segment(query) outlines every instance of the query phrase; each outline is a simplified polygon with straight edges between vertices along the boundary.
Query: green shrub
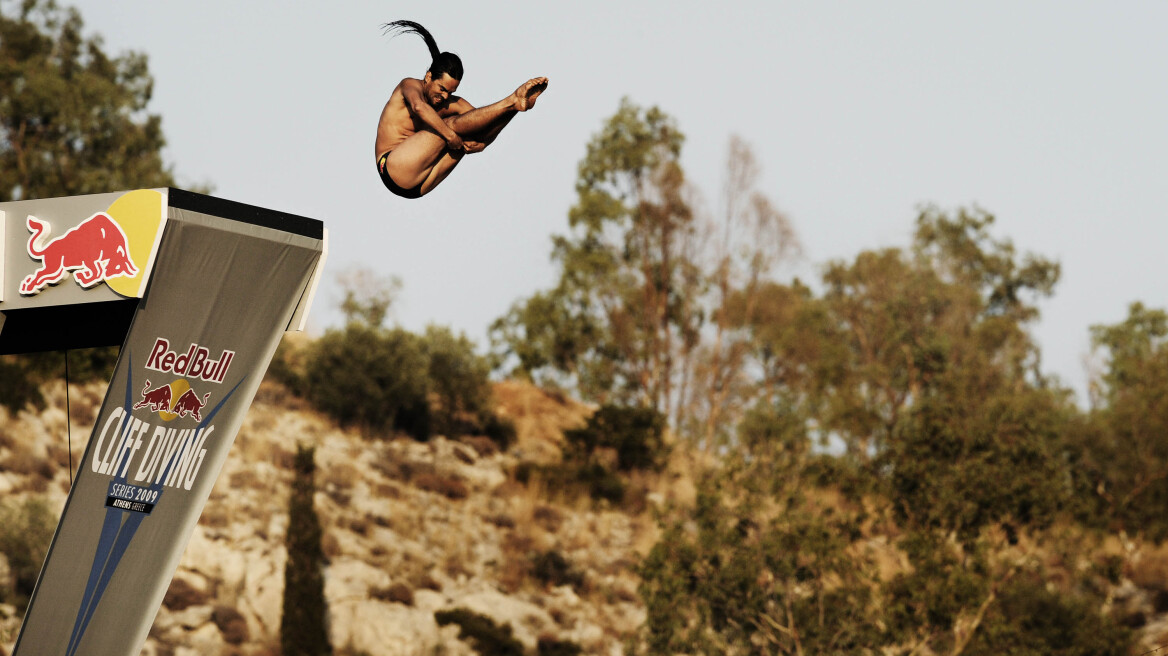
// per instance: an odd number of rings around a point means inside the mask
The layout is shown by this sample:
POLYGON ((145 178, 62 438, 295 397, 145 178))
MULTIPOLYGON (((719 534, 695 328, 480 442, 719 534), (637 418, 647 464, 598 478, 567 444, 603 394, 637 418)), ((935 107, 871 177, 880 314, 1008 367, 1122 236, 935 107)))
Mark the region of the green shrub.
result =
POLYGON ((1045 656, 1101 656, 1129 654, 1133 643, 1131 632, 1097 611, 1098 604, 1075 596, 1049 591, 1040 579, 1014 581, 1002 591, 999 602, 993 606, 965 652, 970 656, 985 656, 1001 654, 1041 654, 1045 656))
POLYGON ((421 345, 427 359, 427 373, 433 398, 433 427, 435 432, 451 437, 470 432, 475 432, 490 414, 490 400, 491 392, 489 380, 490 367, 485 358, 477 355, 472 342, 463 335, 455 336, 449 328, 430 325, 421 339, 421 345))
POLYGON ((372 432, 395 429, 404 431, 418 439, 427 439, 430 434, 429 387, 426 356, 418 337, 401 329, 387 330, 353 322, 341 330, 330 330, 310 346, 306 355, 304 387, 308 398, 315 406, 343 425, 354 425, 372 432))
POLYGON ((531 572, 533 577, 545 584, 555 586, 569 585, 575 588, 581 587, 584 582, 584 576, 566 560, 559 552, 552 550, 536 554, 532 559, 531 572))
POLYGON ((488 413, 483 423, 482 430, 483 434, 494 442, 501 450, 505 451, 511 447, 517 440, 517 430, 514 423, 508 419, 499 417, 492 413, 488 413))
POLYGON ((528 462, 522 462, 515 468, 514 477, 517 482, 527 486, 536 478, 545 485, 547 489, 568 497, 587 496, 595 501, 606 501, 613 504, 619 504, 624 501, 627 487, 619 474, 608 469, 598 463, 588 463, 582 464, 571 462, 552 465, 540 465, 528 462))
POLYGON ((7 503, 0 505, 0 552, 8 558, 13 580, 13 599, 0 599, 23 608, 31 595, 54 533, 57 519, 44 500, 37 498, 28 498, 19 504, 7 503))
POLYGON ((489 618, 465 608, 457 608, 452 610, 440 611, 435 612, 435 620, 441 626, 455 624, 460 627, 459 638, 470 642, 481 656, 524 656, 523 644, 513 637, 511 625, 499 625, 489 618))
MULTIPOLYGON (((0 356, 0 404, 15 413, 29 405, 39 410, 44 408, 45 402, 39 389, 42 384, 54 379, 65 380, 65 355, 61 350, 17 355, 0 356)), ((119 347, 102 347, 68 350, 68 378, 70 383, 78 384, 96 380, 108 381, 112 376, 119 354, 119 347)))
POLYGON ((626 487, 624 482, 619 475, 596 463, 581 466, 576 472, 576 478, 587 487, 589 496, 594 500, 604 500, 614 504, 619 504, 625 499, 626 487))
POLYGON ((302 396, 307 396, 306 364, 307 348, 297 346, 288 339, 283 339, 279 345, 264 375, 282 384, 293 393, 302 396))
POLYGON ((651 408, 604 405, 590 417, 585 427, 566 431, 565 437, 576 459, 588 460, 598 448, 610 448, 616 451, 619 469, 623 471, 638 469, 657 469, 664 462, 665 450, 663 438, 665 419, 661 413, 651 408))
POLYGON ((37 377, 20 361, 11 356, 3 356, 0 360, 0 404, 9 409, 13 414, 30 405, 38 410, 44 408, 45 401, 39 390, 39 383, 37 377))

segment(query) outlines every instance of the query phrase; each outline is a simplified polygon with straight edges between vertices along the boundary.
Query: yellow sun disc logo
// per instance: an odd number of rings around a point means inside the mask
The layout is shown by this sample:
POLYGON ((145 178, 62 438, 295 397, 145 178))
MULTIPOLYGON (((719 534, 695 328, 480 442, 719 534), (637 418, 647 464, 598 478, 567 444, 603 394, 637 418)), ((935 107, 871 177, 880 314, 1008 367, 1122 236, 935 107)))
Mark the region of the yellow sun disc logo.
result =
MULTIPOLYGON (((172 409, 176 400, 181 398, 186 391, 190 389, 189 383, 183 379, 177 379, 169 384, 171 391, 172 409)), ((158 413, 161 419, 168 422, 176 418, 179 414, 166 410, 159 410, 158 413)))
POLYGON ((130 257, 137 267, 137 274, 132 277, 124 276, 113 277, 106 279, 106 284, 114 291, 124 297, 133 298, 140 297, 150 271, 150 258, 159 240, 166 206, 163 194, 154 190, 136 190, 124 194, 112 203, 106 212, 125 232, 130 252, 130 257))

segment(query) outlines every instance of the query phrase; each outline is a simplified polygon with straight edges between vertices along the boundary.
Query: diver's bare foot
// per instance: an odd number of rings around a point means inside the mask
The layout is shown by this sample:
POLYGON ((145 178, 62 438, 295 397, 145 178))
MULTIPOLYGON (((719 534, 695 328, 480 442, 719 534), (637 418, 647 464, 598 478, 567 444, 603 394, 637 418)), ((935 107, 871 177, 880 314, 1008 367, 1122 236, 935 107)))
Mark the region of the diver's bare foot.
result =
POLYGON ((544 77, 540 77, 529 80, 518 88, 513 95, 515 99, 515 109, 521 112, 526 111, 534 106, 535 102, 538 97, 548 86, 548 78, 544 77))

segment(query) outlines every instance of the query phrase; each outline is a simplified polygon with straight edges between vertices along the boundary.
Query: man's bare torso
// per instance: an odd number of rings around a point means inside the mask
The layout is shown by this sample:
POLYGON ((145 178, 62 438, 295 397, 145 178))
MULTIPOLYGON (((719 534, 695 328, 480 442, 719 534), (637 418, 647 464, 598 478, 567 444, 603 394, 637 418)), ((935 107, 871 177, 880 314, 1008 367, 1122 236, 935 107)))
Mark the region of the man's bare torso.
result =
MULTIPOLYGON (((405 78, 395 88, 380 115, 375 143, 375 161, 382 155, 391 151, 408 138, 426 127, 423 122, 412 115, 407 106, 403 92, 403 85, 411 84, 421 87, 423 81, 413 78, 405 78)), ((451 107, 459 98, 453 95, 449 101, 433 109, 443 118, 459 113, 451 107)))

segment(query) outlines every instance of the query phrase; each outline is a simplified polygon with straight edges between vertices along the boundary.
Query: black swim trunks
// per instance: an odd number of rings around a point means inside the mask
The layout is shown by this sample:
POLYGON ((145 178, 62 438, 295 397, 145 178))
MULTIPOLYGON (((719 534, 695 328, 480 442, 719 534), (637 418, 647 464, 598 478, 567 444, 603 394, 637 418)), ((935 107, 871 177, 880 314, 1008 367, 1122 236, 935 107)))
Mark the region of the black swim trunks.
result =
POLYGON ((384 185, 393 193, 398 196, 409 199, 415 199, 422 197, 421 188, 421 183, 410 189, 406 189, 398 185, 391 177, 386 170, 386 164, 389 153, 387 152, 380 157, 378 161, 378 168, 379 174, 384 185))

